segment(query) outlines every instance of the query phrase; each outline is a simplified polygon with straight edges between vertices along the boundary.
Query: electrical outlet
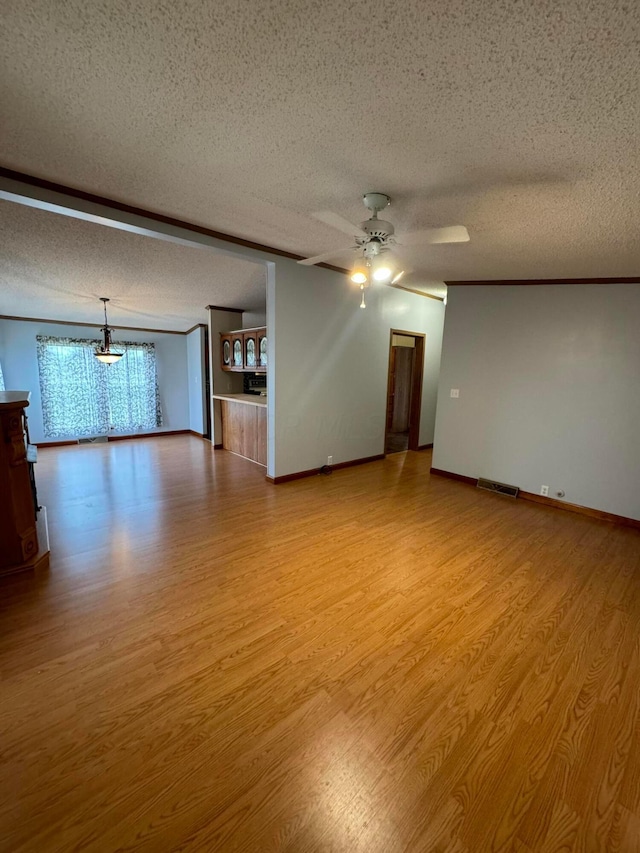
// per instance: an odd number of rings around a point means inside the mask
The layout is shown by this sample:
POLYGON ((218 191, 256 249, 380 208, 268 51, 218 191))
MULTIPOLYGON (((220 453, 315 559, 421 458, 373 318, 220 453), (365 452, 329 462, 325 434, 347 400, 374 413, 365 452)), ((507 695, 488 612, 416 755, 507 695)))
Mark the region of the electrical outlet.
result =
POLYGON ((455 389, 453 387, 450 391, 450 397, 453 398, 459 398, 459 389, 455 389))
POLYGON ((333 463, 333 456, 331 455, 330 454, 327 458, 327 463, 328 465, 332 465, 333 463))
POLYGON ((540 489, 540 495, 544 496, 548 496, 549 492, 549 489, 548 485, 542 485, 540 489))

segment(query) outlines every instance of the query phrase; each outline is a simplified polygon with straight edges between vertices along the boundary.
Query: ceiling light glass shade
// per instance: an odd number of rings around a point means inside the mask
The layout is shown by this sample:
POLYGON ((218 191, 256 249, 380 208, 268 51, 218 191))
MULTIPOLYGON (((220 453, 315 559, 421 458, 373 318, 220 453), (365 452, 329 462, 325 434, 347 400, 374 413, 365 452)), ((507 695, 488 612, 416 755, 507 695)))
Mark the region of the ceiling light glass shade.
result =
POLYGON ((388 265, 384 264, 375 269, 373 273, 373 277, 375 281, 380 282, 385 282, 390 280, 392 276, 392 269, 388 265))
POLYGON ((370 266, 368 262, 363 258, 356 258, 353 264, 350 274, 350 280, 354 283, 360 285, 366 284, 369 280, 370 266))
POLYGON ((112 364, 118 361, 123 355, 123 353, 111 352, 110 351, 104 352, 100 350, 96 350, 95 355, 97 359, 103 363, 108 364, 112 364))
POLYGON ((404 270, 401 270, 395 274, 391 280, 391 284, 395 284, 400 281, 403 276, 404 276, 405 272, 404 270))

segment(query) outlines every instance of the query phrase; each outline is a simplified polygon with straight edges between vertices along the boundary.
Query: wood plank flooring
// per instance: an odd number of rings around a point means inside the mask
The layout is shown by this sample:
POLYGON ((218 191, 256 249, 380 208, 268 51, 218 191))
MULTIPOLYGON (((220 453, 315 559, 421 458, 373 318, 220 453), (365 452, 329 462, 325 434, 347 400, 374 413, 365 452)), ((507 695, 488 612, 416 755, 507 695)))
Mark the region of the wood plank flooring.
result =
POLYGON ((489 494, 429 474, 430 453, 401 453, 371 464, 277 486, 265 483, 263 469, 190 436, 177 436, 41 451, 37 468, 41 500, 48 508, 52 548, 50 571, 0 582, 0 849, 4 851, 262 851, 361 853, 522 851, 640 851, 640 534, 635 530, 489 494))

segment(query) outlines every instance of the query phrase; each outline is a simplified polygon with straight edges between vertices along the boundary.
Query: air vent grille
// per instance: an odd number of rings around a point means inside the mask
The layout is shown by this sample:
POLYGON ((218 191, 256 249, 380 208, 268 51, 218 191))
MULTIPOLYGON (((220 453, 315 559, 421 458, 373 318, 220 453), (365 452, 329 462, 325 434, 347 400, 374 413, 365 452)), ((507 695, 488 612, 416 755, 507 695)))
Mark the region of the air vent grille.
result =
POLYGON ((505 484, 493 481, 483 478, 479 478, 477 482, 477 487, 489 491, 499 494, 515 498, 518 496, 519 488, 515 486, 505 484))

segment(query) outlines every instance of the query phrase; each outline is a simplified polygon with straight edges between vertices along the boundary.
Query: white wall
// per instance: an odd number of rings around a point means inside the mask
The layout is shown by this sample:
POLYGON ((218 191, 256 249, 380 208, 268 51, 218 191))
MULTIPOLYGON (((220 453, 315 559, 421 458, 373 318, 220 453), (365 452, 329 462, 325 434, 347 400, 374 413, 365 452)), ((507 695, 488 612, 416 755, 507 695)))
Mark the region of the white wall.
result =
POLYGON ((205 378, 205 326, 198 326, 186 336, 187 356, 189 413, 189 429, 202 434, 206 432, 206 407, 209 403, 206 399, 205 378))
MULTIPOLYGON (((0 320, 0 332, 3 343, 2 360, 7 389, 26 390, 31 392, 31 400, 28 412, 31 442, 35 443, 46 442, 43 431, 41 401, 36 346, 36 335, 68 336, 78 338, 99 339, 100 330, 89 327, 34 321, 0 320)), ((155 343, 158 381, 163 414, 163 427, 151 431, 161 432, 171 430, 189 429, 189 404, 186 335, 177 334, 133 331, 115 329, 114 340, 155 343)))
POLYGON ((391 328, 426 333, 425 366, 419 444, 431 443, 433 436, 444 310, 443 304, 439 301, 380 285, 367 292, 367 309, 359 309, 360 292, 345 276, 328 270, 303 267, 291 261, 277 259, 273 278, 268 276, 267 318, 269 333, 269 414, 272 419, 270 435, 273 439, 268 474, 275 476, 322 467, 330 454, 336 463, 382 454, 384 450, 388 365, 391 328))
POLYGON ((513 286, 457 286, 449 288, 433 462, 434 467, 475 478, 481 476, 516 485, 526 491, 539 493, 541 485, 548 485, 552 498, 557 490, 565 491, 565 501, 633 518, 640 517, 640 285, 513 286), (450 388, 460 389, 460 399, 450 398, 450 388))

